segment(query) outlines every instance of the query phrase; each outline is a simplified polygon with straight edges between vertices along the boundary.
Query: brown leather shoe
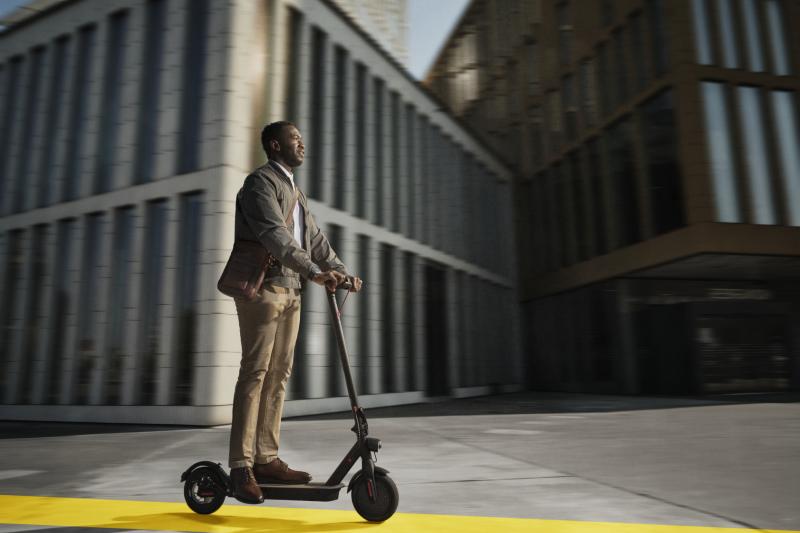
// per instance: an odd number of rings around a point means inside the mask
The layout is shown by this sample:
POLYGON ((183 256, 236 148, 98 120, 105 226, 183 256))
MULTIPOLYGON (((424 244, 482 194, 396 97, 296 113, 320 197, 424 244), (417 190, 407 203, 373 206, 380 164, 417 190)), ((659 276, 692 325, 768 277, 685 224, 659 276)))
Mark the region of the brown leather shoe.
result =
POLYGON ((243 503, 258 504, 264 501, 262 492, 256 481, 253 471, 250 467, 232 468, 230 475, 233 485, 234 493, 234 497, 243 503))
POLYGON ((273 483, 296 484, 303 484, 308 483, 311 479, 311 475, 306 472, 298 471, 290 469, 287 464, 278 458, 266 464, 255 464, 253 470, 258 483, 273 483))

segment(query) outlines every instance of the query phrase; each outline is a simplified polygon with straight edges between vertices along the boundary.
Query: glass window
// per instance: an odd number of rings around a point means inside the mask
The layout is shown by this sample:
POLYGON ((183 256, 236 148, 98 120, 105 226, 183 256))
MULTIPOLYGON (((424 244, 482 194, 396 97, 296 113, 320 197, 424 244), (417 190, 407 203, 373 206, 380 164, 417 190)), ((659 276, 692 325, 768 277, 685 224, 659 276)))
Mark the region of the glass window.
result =
POLYGON ((732 0, 717 0, 718 23, 721 41, 723 66, 727 68, 736 68, 740 67, 738 49, 732 10, 732 0))
POLYGON ((570 23, 569 5, 568 2, 562 2, 556 6, 557 13, 556 14, 559 33, 559 60, 561 65, 566 65, 570 63, 571 59, 571 49, 572 27, 570 23))
POLYGON ((782 6, 780 0, 767 0, 767 10, 768 32, 770 39, 770 46, 772 54, 773 72, 778 75, 790 75, 789 55, 784 32, 782 6))
POLYGON ((0 212, 2 212, 4 202, 5 194, 8 188, 6 182, 11 174, 7 173, 9 165, 11 143, 6 141, 12 138, 18 108, 20 107, 18 99, 18 95, 22 78, 21 74, 23 66, 23 60, 22 55, 12 58, 8 71, 5 92, 5 102, 1 130, 2 136, 3 142, 0 142, 0 212))
POLYGON ((67 59, 67 53, 70 40, 68 36, 62 36, 55 41, 52 59, 52 72, 49 83, 47 101, 46 115, 48 119, 48 124, 43 130, 44 148, 41 154, 42 161, 39 171, 38 177, 36 207, 42 207, 48 205, 53 198, 52 190, 55 185, 55 177, 52 170, 55 160, 56 134, 58 130, 62 114, 61 110, 64 106, 64 98, 65 74, 68 70, 67 59))
POLYGON ((608 26, 612 24, 614 20, 615 14, 615 0, 602 0, 597 4, 600 8, 600 19, 603 26, 608 26))
POLYGON ((647 78, 645 56, 642 15, 639 11, 630 17, 631 51, 633 57, 635 82, 635 86, 637 90, 643 90, 647 83, 647 78))
POLYGON ((140 88, 139 90, 140 106, 138 117, 133 183, 137 184, 149 182, 153 177, 155 155, 157 151, 160 88, 164 53, 164 41, 166 26, 166 0, 148 0, 146 7, 146 25, 140 88))
POLYGON ((573 141, 577 134, 577 122, 575 101, 574 94, 574 79, 572 75, 568 75, 563 78, 562 83, 563 105, 565 132, 567 140, 573 141))
POLYGON ((124 63, 124 50, 128 21, 128 11, 122 11, 110 15, 105 62, 105 69, 103 81, 103 94, 101 106, 100 127, 96 157, 93 193, 97 194, 107 192, 110 188, 119 127, 120 109, 120 103, 122 88, 122 75, 124 63))
MULTIPOLYGON (((420 163, 419 167, 420 171, 419 182, 420 187, 419 196, 422 199, 429 198, 429 194, 430 184, 427 178, 427 172, 431 164, 429 141, 429 131, 430 127, 428 119, 424 116, 420 116, 419 121, 419 153, 420 163)), ((419 209, 418 215, 419 219, 419 225, 418 237, 422 242, 429 243, 430 225, 430 202, 426 201, 420 201, 418 205, 419 209)), ((468 179, 467 183, 472 183, 468 179)))
POLYGON ((573 200, 574 221, 575 229, 574 233, 576 242, 576 257, 578 261, 583 261, 589 257, 589 242, 587 234, 587 211, 586 198, 580 160, 577 150, 569 155, 569 166, 571 173, 570 179, 571 185, 571 193, 573 200))
MULTIPOLYGON (((403 303, 405 328, 404 340, 406 368, 406 391, 417 391, 416 362, 416 342, 417 336, 415 326, 415 320, 416 314, 415 310, 417 298, 413 289, 416 278, 415 273, 415 255, 411 252, 403 252, 403 265, 404 283, 405 289, 403 293, 403 303)), ((463 327, 465 321, 461 320, 461 326, 463 327)))
POLYGON ((66 339, 67 317, 74 303, 74 296, 70 277, 72 273, 70 269, 73 260, 76 219, 65 219, 58 222, 56 249, 56 256, 59 262, 64 268, 54 268, 53 299, 53 307, 51 311, 50 332, 46 363, 43 367, 46 374, 44 381, 47 385, 44 399, 45 403, 54 404, 60 403, 61 382, 64 376, 63 360, 64 356, 63 349, 66 339))
POLYGON ((322 187, 325 162, 325 144, 324 137, 326 106, 326 98, 325 91, 326 87, 327 49, 327 34, 315 26, 312 31, 311 64, 311 74, 307 82, 311 85, 309 92, 310 98, 311 130, 308 134, 310 149, 308 182, 305 186, 305 190, 309 197, 322 200, 323 191, 322 187))
POLYGON ((641 108, 641 124, 643 136, 643 146, 646 153, 647 169, 650 197, 650 205, 655 233, 659 234, 667 232, 685 225, 683 191, 681 170, 678 160, 677 129, 673 92, 666 90, 644 102, 641 108))
POLYGON ((356 157, 355 193, 356 207, 356 215, 362 218, 366 218, 366 196, 365 191, 367 179, 366 174, 366 159, 367 136, 366 125, 367 111, 366 90, 367 78, 366 67, 359 62, 356 66, 355 93, 356 102, 355 125, 355 132, 356 154, 361 154, 361 157, 356 157))
POLYGON ((172 403, 178 405, 188 405, 192 404, 194 360, 196 349, 198 310, 198 286, 203 234, 203 214, 202 209, 204 196, 203 192, 194 192, 181 195, 180 200, 180 220, 177 259, 175 311, 176 321, 175 368, 171 390, 173 396, 172 403))
POLYGON ((384 225, 384 204, 383 200, 384 192, 384 144, 385 140, 384 121, 384 81, 378 78, 374 78, 373 81, 373 147, 373 187, 374 221, 379 225, 384 225))
POLYGON ((528 242, 527 251, 529 259, 529 267, 536 273, 542 273, 546 271, 546 257, 548 253, 547 244, 547 231, 548 231, 543 189, 543 176, 539 174, 533 177, 529 182, 528 194, 526 197, 530 217, 529 226, 531 237, 528 242))
POLYGON ((162 322, 161 317, 161 299, 163 291, 163 278, 168 206, 167 200, 159 199, 147 203, 144 243, 142 253, 143 267, 141 290, 138 355, 134 404, 151 405, 155 404, 157 389, 157 360, 160 348, 162 322))
POLYGON ((538 95, 539 90, 538 56, 537 58, 538 48, 537 43, 529 43, 527 46, 527 53, 528 63, 526 73, 528 84, 528 95, 533 96, 538 95))
POLYGON ((89 93, 89 85, 93 52, 96 36, 96 28, 93 24, 82 28, 78 34, 77 57, 73 80, 71 105, 67 139, 68 144, 65 152, 64 175, 61 199, 67 201, 77 198, 80 191, 80 177, 82 173, 81 166, 84 140, 86 136, 89 93))
POLYGON ((544 179, 542 174, 536 174, 528 183, 527 194, 524 199, 527 204, 527 211, 529 215, 529 229, 531 237, 526 248, 528 255, 529 267, 536 273, 541 273, 546 270, 547 240, 547 229, 546 206, 543 195, 543 183, 544 179))
POLYGON ((205 84, 210 0, 186 0, 185 6, 186 11, 182 82, 177 154, 177 175, 192 172, 200 168, 200 157, 203 139, 202 133, 203 121, 203 100, 205 84))
POLYGON ((798 148, 800 144, 800 135, 797 122, 797 111, 794 93, 787 91, 772 91, 772 99, 773 119, 775 124, 783 178, 785 194, 787 201, 788 210, 787 217, 789 225, 800 226, 800 201, 796 201, 800 196, 800 152, 798 148))
POLYGON ((347 174, 346 165, 347 159, 346 148, 348 140, 347 135, 348 118, 350 114, 348 108, 347 87, 348 65, 349 60, 347 51, 342 46, 335 46, 335 93, 334 122, 337 131, 334 136, 335 150, 334 161, 335 169, 333 177, 333 205, 338 209, 344 209, 345 191, 346 186, 344 180, 347 174))
POLYGON ((650 28, 652 52, 653 58, 652 62, 655 76, 662 76, 667 70, 669 62, 669 45, 664 23, 664 0, 647 0, 646 7, 650 28))
POLYGON ((692 0, 692 8, 694 27, 695 45, 696 59, 699 64, 705 65, 709 65, 713 63, 710 32, 710 28, 707 14, 708 10, 707 0, 692 0))
POLYGON ((560 210, 558 200, 558 167, 551 167, 544 175, 545 185, 544 190, 546 197, 546 217, 548 229, 547 240, 549 244, 548 259, 548 265, 550 270, 557 270, 561 265, 562 252, 561 248, 561 226, 559 220, 560 210))
POLYGON ((597 86, 600 103, 600 108, 603 116, 607 116, 611 111, 609 84, 608 55, 608 47, 606 43, 601 43, 597 49, 597 86))
POLYGON ((574 239, 574 228, 571 205, 572 201, 571 194, 570 171, 568 162, 556 164, 554 171, 556 183, 558 222, 558 231, 560 235, 560 258, 559 263, 562 267, 570 265, 574 262, 571 246, 574 239))
MULTIPOLYGON (((370 371, 370 353, 373 353, 371 341, 371 336, 374 321, 372 307, 374 290, 370 283, 366 282, 363 287, 359 304, 359 329, 358 333, 359 339, 354 368, 356 372, 354 378, 357 383, 357 391, 361 394, 370 394, 375 392, 371 386, 370 371)), ((370 236, 359 234, 358 238, 359 248, 359 276, 366 281, 372 279, 370 266, 372 262, 370 236)))
POLYGON ((393 91, 391 94, 391 126, 392 130, 391 139, 391 145, 392 157, 390 182, 392 185, 390 192, 392 199, 392 213, 391 230, 398 232, 400 228, 400 216, 401 176, 400 131, 402 118, 400 112, 400 98, 398 93, 393 91))
POLYGON ((579 70, 579 81, 578 85, 581 120, 584 128, 590 128, 594 126, 596 122, 596 103, 594 62, 591 60, 586 60, 581 63, 579 70))
POLYGON ((37 111, 39 102, 39 88, 45 51, 45 47, 38 47, 31 52, 30 64, 27 75, 26 99, 22 122, 22 127, 17 156, 16 175, 14 190, 14 200, 12 204, 12 212, 20 212, 26 208, 27 189, 29 181, 23 177, 28 177, 31 159, 32 142, 36 128, 37 111))
POLYGON ((599 140, 595 138, 587 143, 588 158, 589 180, 593 211, 594 239, 594 244, 595 254, 600 255, 607 253, 606 236, 607 232, 605 200, 604 173, 600 153, 599 140))
POLYGON ((114 222, 109 293, 109 305, 107 317, 107 363, 104 381, 103 402, 108 405, 118 405, 121 401, 124 359, 134 354, 125 353, 126 345, 126 324, 128 301, 128 286, 131 275, 131 264, 133 253, 134 208, 129 206, 116 209, 114 213, 114 222))
POLYGON ((406 104, 406 156, 407 160, 406 165, 406 171, 407 181, 406 186, 408 190, 407 197, 408 222, 407 235, 412 238, 416 236, 416 230, 415 226, 417 213, 415 211, 417 198, 416 183, 417 176, 416 169, 416 158, 415 143, 417 135, 417 130, 416 113, 412 104, 406 104))
POLYGON ((620 246, 626 246, 641 240, 641 231, 639 215, 639 205, 635 156, 632 143, 633 137, 630 119, 623 119, 607 130, 605 143, 608 154, 609 175, 613 197, 615 201, 615 208, 619 232, 620 246))
POLYGON ((284 63, 288 67, 284 77, 285 89, 285 111, 286 120, 297 122, 298 110, 298 97, 301 72, 294 60, 295 54, 302 46, 303 16, 301 12, 291 7, 287 7, 288 13, 289 23, 286 34, 286 43, 284 63), (295 68, 290 67, 295 64, 295 68))
POLYGON ((765 71, 763 55, 762 39, 759 22, 758 10, 756 2, 760 4, 759 0, 741 0, 741 11, 745 28, 747 53, 748 59, 748 66, 751 71, 760 72, 765 71))
POLYGON ((381 308, 379 318, 381 325, 381 354, 382 360, 381 371, 381 392, 396 392, 394 376, 395 372, 396 359, 394 347, 395 341, 394 282, 394 269, 395 261, 394 256, 395 248, 391 245, 380 243, 380 256, 381 308))
POLYGON ((23 325, 23 354, 29 355, 21 357, 18 382, 20 386, 17 390, 17 404, 28 404, 32 403, 35 384, 34 361, 38 360, 38 348, 42 325, 41 321, 42 291, 46 268, 47 224, 42 224, 34 227, 30 256, 27 266, 29 270, 29 287, 27 291, 26 313, 23 325))
POLYGON ((93 374, 98 370, 97 365, 101 348, 98 344, 98 330, 97 326, 98 318, 96 314, 100 285, 99 266, 101 261, 103 213, 94 213, 87 216, 83 244, 79 300, 77 319, 77 342, 72 372, 74 387, 72 392, 73 404, 84 405, 90 403, 90 397, 93 374))
POLYGON ((759 88, 747 87, 738 87, 738 108, 745 145, 744 156, 746 161, 748 189, 753 212, 751 217, 756 224, 776 224, 777 220, 773 202, 773 196, 768 162, 769 158, 766 142, 763 120, 764 115, 759 88))
POLYGON ((702 82, 702 88, 705 116, 706 135, 711 166, 711 173, 717 213, 717 220, 721 222, 742 222, 740 212, 735 164, 730 134, 731 129, 728 118, 728 102, 726 88, 723 84, 715 82, 702 82))
POLYGON ((14 314, 17 307, 17 297, 19 292, 17 288, 20 283, 25 261, 23 247, 24 230, 14 230, 6 234, 6 255, 5 276, 3 288, 4 300, 1 312, 2 318, 2 330, 0 330, 0 403, 5 403, 6 391, 11 385, 8 381, 9 369, 11 362, 12 342, 15 332, 15 318, 14 314))
POLYGON ((562 121, 562 115, 561 94, 557 91, 553 91, 548 94, 548 99, 550 134, 550 151, 551 155, 557 151, 561 144, 561 135, 563 130, 562 121))
POLYGON ((612 37, 614 49, 615 62, 616 100, 616 105, 622 105, 628 97, 627 83, 628 85, 625 51, 624 38, 622 30, 617 30, 612 37))

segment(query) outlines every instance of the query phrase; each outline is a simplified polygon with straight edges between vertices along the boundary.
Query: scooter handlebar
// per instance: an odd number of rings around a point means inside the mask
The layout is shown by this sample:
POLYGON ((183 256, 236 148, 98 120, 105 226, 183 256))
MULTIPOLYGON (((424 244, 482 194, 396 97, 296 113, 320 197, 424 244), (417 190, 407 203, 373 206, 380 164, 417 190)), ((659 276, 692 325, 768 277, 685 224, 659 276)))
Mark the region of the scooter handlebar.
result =
POLYGON ((331 288, 331 285, 327 283, 325 285, 326 290, 330 293, 334 293, 338 290, 351 290, 353 286, 352 281, 345 279, 333 288, 331 288))

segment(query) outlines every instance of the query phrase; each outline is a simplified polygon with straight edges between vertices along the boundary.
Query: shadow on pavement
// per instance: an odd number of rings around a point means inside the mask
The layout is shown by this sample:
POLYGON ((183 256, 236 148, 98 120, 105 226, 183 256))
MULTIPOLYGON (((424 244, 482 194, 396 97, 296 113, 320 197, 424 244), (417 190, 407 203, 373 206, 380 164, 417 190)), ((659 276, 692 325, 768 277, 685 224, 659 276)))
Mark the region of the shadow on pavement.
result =
MULTIPOLYGON (((775 393, 726 394, 702 396, 662 397, 595 395, 560 393, 521 392, 515 393, 459 399, 441 398, 422 403, 406 405, 365 409, 370 418, 384 418, 519 414, 558 414, 665 409, 718 405, 768 403, 800 403, 800 392, 775 393)), ((48 422, 0 421, 0 439, 51 437, 99 434, 184 430, 190 429, 194 426, 48 422)), ((291 420, 352 419, 350 411, 295 417, 291 420)))
MULTIPOLYGON (((793 392, 779 393, 726 394, 702 396, 649 397, 641 396, 615 396, 557 393, 520 392, 516 393, 460 399, 447 399, 416 404, 365 409, 371 418, 450 416, 505 414, 572 413, 603 412, 666 409, 716 405, 767 403, 793 403, 800 402, 800 393, 793 392)), ((291 420, 352 419, 350 411, 294 417, 291 420)))
POLYGON ((0 421, 0 439, 51 437, 98 434, 164 431, 180 429, 187 429, 187 426, 162 425, 140 425, 118 424, 92 423, 48 422, 0 421))

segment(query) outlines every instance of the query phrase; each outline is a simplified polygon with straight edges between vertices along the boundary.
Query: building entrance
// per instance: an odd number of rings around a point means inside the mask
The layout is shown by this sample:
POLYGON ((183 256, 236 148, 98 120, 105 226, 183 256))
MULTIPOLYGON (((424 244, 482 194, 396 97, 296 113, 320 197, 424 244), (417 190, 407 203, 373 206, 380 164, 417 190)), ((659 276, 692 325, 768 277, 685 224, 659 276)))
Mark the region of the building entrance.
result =
POLYGON ((430 396, 437 396, 449 394, 450 382, 448 373, 447 354, 448 349, 447 340, 447 330, 446 269, 441 265, 434 263, 427 263, 424 269, 425 275, 425 318, 426 340, 426 394, 430 396))
POLYGON ((741 316, 705 313, 695 319, 695 342, 701 390, 708 393, 727 392, 776 391, 789 389, 791 372, 787 315, 770 314, 741 316))

